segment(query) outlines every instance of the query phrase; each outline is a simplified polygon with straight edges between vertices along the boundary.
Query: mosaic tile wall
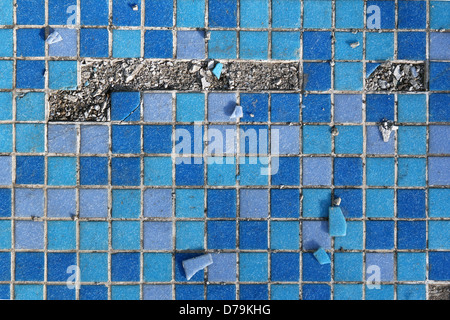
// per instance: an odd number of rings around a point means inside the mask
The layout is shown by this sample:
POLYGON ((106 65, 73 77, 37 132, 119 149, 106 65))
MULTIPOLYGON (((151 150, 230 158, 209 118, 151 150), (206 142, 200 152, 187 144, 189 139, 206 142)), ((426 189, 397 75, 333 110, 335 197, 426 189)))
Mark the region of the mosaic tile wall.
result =
POLYGON ((0 0, 0 299, 384 299, 428 299, 428 283, 450 284, 450 228, 449 224, 450 144, 450 1, 271 0, 0 0), (197 59, 299 60, 308 79, 302 92, 113 92, 110 122, 101 123, 49 122, 46 100, 52 90, 77 88, 77 65, 85 58, 133 58, 197 59), (426 63, 428 89, 424 92, 377 93, 363 90, 368 63, 380 63, 390 59, 426 63), (255 155, 242 134, 254 128, 260 142, 269 140, 274 128, 279 132, 278 172, 270 176, 260 174, 260 169, 273 169, 273 150, 260 148, 255 155), (238 132, 236 140, 222 145, 230 161, 219 165, 208 151, 211 130, 238 132), (328 236, 328 209, 338 196, 348 224, 347 237, 328 236), (181 264, 182 260, 211 252, 214 263, 187 281, 181 264), (177 151, 177 128, 194 135, 188 156, 181 157, 177 151), (394 120, 399 127, 388 142, 383 142, 377 123, 383 119, 394 120), (381 287, 371 290, 364 282, 372 275, 371 266, 377 266, 381 273, 381 287), (379 29, 367 29, 372 4, 381 9, 379 29), (328 251, 332 264, 319 265, 312 253, 321 246, 328 251), (45 29, 50 25, 64 40, 50 45, 45 40, 45 29), (71 266, 79 266, 81 287, 69 288, 65 282, 75 273, 71 266), (237 104, 242 106, 245 114, 238 123, 228 115, 237 104), (189 164, 179 161, 193 158, 199 160, 189 164), (331 128, 335 126, 340 134, 333 136, 331 128))

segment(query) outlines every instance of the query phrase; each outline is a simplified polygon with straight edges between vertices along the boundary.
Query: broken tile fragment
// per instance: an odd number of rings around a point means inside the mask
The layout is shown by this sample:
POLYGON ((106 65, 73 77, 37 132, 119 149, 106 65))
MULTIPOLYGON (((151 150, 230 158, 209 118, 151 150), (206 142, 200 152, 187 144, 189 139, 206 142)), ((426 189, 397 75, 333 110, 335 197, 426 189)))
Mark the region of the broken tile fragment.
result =
POLYGON ((230 119, 238 119, 242 117, 243 117, 243 111, 242 106, 237 105, 234 110, 231 116, 230 115, 230 119))
POLYGON ((344 236, 346 235, 347 227, 346 221, 344 216, 340 207, 330 207, 329 210, 329 232, 330 236, 344 236))
POLYGON ((379 65, 380 67, 380 63, 367 63, 366 66, 366 77, 368 78, 378 67, 379 65))
POLYGON ((390 138, 392 132, 398 129, 398 127, 394 125, 394 122, 392 121, 385 120, 380 123, 379 128, 380 131, 384 142, 389 142, 390 138))
POLYGON ((56 31, 54 31, 47 37, 46 42, 49 44, 54 44, 59 42, 63 40, 62 36, 56 31))
POLYGON ((332 263, 326 251, 321 247, 317 250, 317 251, 313 253, 314 256, 321 265, 328 264, 332 263))
POLYGON ((205 268, 213 263, 212 257, 211 254, 206 254, 197 257, 185 260, 182 263, 185 273, 187 281, 188 280, 189 280, 199 271, 205 268))
POLYGON ((223 64, 219 63, 218 62, 212 70, 212 73, 217 77, 215 78, 220 79, 223 67, 223 64))

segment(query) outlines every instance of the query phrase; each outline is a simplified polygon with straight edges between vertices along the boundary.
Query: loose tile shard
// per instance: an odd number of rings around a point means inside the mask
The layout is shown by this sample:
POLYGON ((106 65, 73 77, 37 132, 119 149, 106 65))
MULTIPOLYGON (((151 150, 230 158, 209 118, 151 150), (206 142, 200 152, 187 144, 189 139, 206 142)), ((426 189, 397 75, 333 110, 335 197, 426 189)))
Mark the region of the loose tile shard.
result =
POLYGON ((208 61, 204 60, 182 61, 158 60, 140 59, 117 59, 103 60, 97 59, 85 60, 80 63, 80 81, 81 85, 77 91, 51 91, 49 95, 49 121, 109 121, 110 93, 116 91, 134 91, 171 90, 188 91, 215 90, 226 91, 230 90, 251 91, 281 90, 297 92, 301 90, 301 83, 300 64, 296 62, 263 62, 235 61, 222 64, 222 70, 218 79, 217 77, 219 69, 215 75, 208 67, 208 61))
POLYGON ((314 256, 321 265, 330 264, 331 262, 330 258, 325 250, 321 247, 318 250, 313 253, 314 256))
POLYGON ((183 268, 185 272, 186 279, 189 280, 199 271, 205 268, 213 263, 212 257, 211 254, 206 254, 197 257, 185 260, 182 262, 183 268))
POLYGON ((329 232, 330 236, 336 237, 337 236, 344 236, 346 235, 347 227, 346 221, 344 216, 340 207, 330 207, 329 210, 329 232))
POLYGON ((389 142, 390 138, 392 132, 398 129, 398 127, 394 125, 394 122, 392 121, 384 120, 380 123, 379 128, 380 131, 384 142, 389 142))
POLYGON ((235 120, 242 118, 243 116, 243 110, 242 106, 237 105, 234 110, 231 116, 230 115, 230 119, 237 119, 235 120))
POLYGON ((220 79, 223 67, 223 64, 219 63, 218 62, 212 70, 212 73, 217 77, 215 78, 220 79))
POLYGON ((63 41, 63 40, 62 36, 56 31, 54 31, 47 37, 46 42, 49 44, 54 44, 63 41))

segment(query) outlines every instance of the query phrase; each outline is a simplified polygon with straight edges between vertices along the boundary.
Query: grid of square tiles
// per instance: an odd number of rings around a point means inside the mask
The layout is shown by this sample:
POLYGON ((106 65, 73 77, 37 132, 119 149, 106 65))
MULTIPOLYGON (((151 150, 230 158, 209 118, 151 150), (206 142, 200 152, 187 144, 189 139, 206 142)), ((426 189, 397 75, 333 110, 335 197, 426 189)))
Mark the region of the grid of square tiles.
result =
MULTIPOLYGON (((274 1, 268 6, 273 24, 269 28, 250 27, 247 31, 260 32, 254 35, 256 40, 266 30, 271 40, 267 42, 267 53, 275 60, 274 32, 286 36, 291 31, 293 44, 286 49, 295 55, 300 52, 306 61, 303 69, 310 76, 306 90, 313 92, 301 98, 304 108, 300 112, 298 106, 283 110, 276 116, 276 94, 268 95, 268 115, 250 111, 252 107, 246 104, 242 94, 237 99, 247 112, 240 127, 260 125, 274 129, 272 124, 282 126, 288 136, 294 129, 286 126, 298 118, 306 123, 303 128, 298 128, 303 145, 282 144, 286 154, 281 157, 280 168, 299 172, 294 178, 283 170, 268 182, 270 192, 267 187, 245 187, 245 175, 239 165, 238 184, 244 187, 226 187, 216 191, 209 180, 209 165, 203 165, 203 185, 198 177, 195 180, 203 186, 191 194, 192 188, 177 185, 176 166, 171 162, 171 186, 147 185, 145 180, 145 132, 150 136, 155 130, 152 121, 163 122, 157 125, 170 125, 172 130, 179 125, 190 126, 204 117, 219 126, 234 125, 227 123, 229 115, 220 115, 205 109, 203 114, 187 110, 185 119, 179 111, 180 93, 171 93, 177 113, 162 112, 152 120, 152 112, 146 116, 145 103, 141 115, 133 109, 113 108, 113 121, 110 126, 48 124, 45 121, 44 94, 42 92, 10 91, 15 82, 17 88, 73 88, 76 83, 75 62, 44 61, 40 57, 18 57, 15 73, 14 64, 9 62, 11 55, 5 54, 2 71, 6 75, 1 92, 4 134, 1 141, 4 148, 0 158, 4 182, 0 196, 6 199, 0 222, 6 227, 2 228, 1 266, 8 266, 12 260, 12 273, 3 268, 0 293, 7 298, 12 294, 17 298, 226 298, 236 297, 236 287, 240 298, 425 298, 424 280, 448 281, 448 213, 444 206, 448 202, 448 143, 438 143, 448 134, 448 55, 442 48, 448 43, 448 33, 429 32, 448 28, 448 16, 435 14, 449 4, 443 1, 426 2, 426 28, 420 22, 414 26, 401 26, 401 6, 414 1, 367 1, 366 7, 371 4, 384 6, 390 3, 399 13, 397 18, 394 14, 394 30, 390 21, 382 15, 382 35, 393 33, 394 44, 386 57, 407 58, 400 53, 399 33, 420 33, 413 42, 416 46, 408 60, 424 60, 423 54, 433 60, 430 62, 430 89, 434 91, 424 94, 366 94, 361 91, 363 79, 356 77, 340 84, 339 79, 346 80, 345 72, 353 67, 362 74, 368 62, 384 62, 385 56, 373 57, 367 54, 381 52, 367 40, 379 33, 372 30, 356 30, 363 33, 362 52, 367 60, 360 63, 361 55, 341 44, 349 40, 343 34, 355 30, 350 25, 339 25, 339 1, 306 1, 301 3, 303 31, 298 26, 274 31, 277 4, 296 5, 295 1, 274 1), (145 218, 146 190, 166 189, 166 194, 149 195, 150 199, 166 199, 160 210, 166 210, 170 201, 173 215, 177 215, 177 204, 197 200, 200 210, 188 214, 180 222, 201 223, 204 219, 197 216, 206 205, 209 214, 214 212, 213 198, 220 205, 217 213, 230 215, 230 217, 208 217, 208 222, 202 225, 187 224, 179 229, 172 223, 172 232, 187 238, 187 243, 201 239, 191 236, 183 230, 196 230, 195 225, 208 245, 208 231, 220 228, 231 231, 229 223, 236 220, 233 215, 240 215, 234 234, 240 234, 234 241, 244 249, 237 254, 224 249, 227 254, 215 254, 215 261, 231 268, 231 273, 209 267, 208 275, 203 275, 212 280, 229 282, 229 286, 204 285, 202 275, 192 281, 200 281, 189 285, 184 280, 179 262, 189 256, 176 253, 173 259, 169 251, 129 249, 136 245, 136 223, 143 223, 140 239, 145 239, 145 218), (343 198, 342 207, 349 218, 349 237, 331 240, 327 238, 324 211, 333 195, 343 198), (376 119, 387 113, 386 117, 402 122, 395 143, 382 144, 379 136, 374 135, 376 119), (67 278, 63 267, 75 261, 85 271, 90 270, 79 292, 67 290, 63 284, 67 278), (332 266, 318 267, 307 248, 308 234, 312 237, 312 246, 323 241, 334 257, 332 266), (382 290, 367 290, 363 284, 365 267, 374 264, 382 267, 382 290), (331 32, 328 25, 308 25, 308 13, 330 5, 331 32), (108 133, 102 150, 83 150, 83 131, 95 141, 102 140, 102 133, 108 133), (130 139, 128 142, 116 135, 114 139, 114 129, 132 137, 139 134, 140 141, 130 139), (339 61, 340 54, 357 54, 348 61, 329 63, 330 57, 339 61), (41 249, 21 249, 47 238, 41 249), (337 125, 340 134, 333 138, 329 132, 329 125, 337 125), (132 228, 130 239, 117 239, 114 245, 114 234, 121 236, 132 228), (93 163, 101 170, 82 173, 82 161, 87 171, 93 163), (292 212, 284 212, 285 201, 294 201, 292 212), (99 214, 97 218, 82 218, 81 211, 99 214), (82 249, 82 223, 85 223, 86 249, 82 249), (325 33, 334 33, 336 40, 328 45, 325 33), (27 203, 44 203, 31 212, 27 203), (125 246, 118 255, 110 254, 116 247, 125 246), (313 40, 324 41, 323 46, 315 49, 313 40), (293 270, 286 269, 283 264, 294 261, 293 270), (419 38, 427 33, 425 50, 419 38), (16 188, 17 179, 31 179, 16 188), (81 214, 77 222, 71 220, 73 212, 81 214), (62 143, 52 138, 63 135, 67 139, 62 143), (48 63, 49 81, 42 72, 48 63), (317 165, 324 177, 313 174, 317 165), (148 265, 154 273, 145 279, 148 265), (313 160, 308 164, 305 155, 311 153, 313 160), (104 209, 89 208, 93 202, 104 209), (15 285, 10 285, 9 277, 13 274, 15 285), (95 282, 107 283, 107 286, 94 286, 95 282), (348 175, 347 166, 357 169, 348 175), (42 65, 38 70, 34 68, 39 60, 42 65), (58 241, 68 233, 70 239, 58 241), (299 155, 291 150, 301 150, 304 155, 299 155), (302 250, 300 250, 299 233, 302 237, 302 250), (229 280, 237 271, 238 279, 229 280), (60 79, 72 79, 63 85, 60 79), (317 201, 324 201, 323 206, 317 207, 317 201), (381 175, 377 171, 386 170, 389 173, 381 175), (62 196, 72 200, 60 202, 62 196), (240 222, 241 218, 248 217, 249 221, 240 222), (129 274, 122 271, 131 266, 129 274), (139 206, 139 211, 127 210, 139 206), (64 210, 64 218, 57 215, 64 210), (52 237, 54 249, 49 247, 52 237), (26 77, 20 70, 29 72, 26 77), (117 142, 118 147, 114 152, 113 147, 117 142), (87 180, 82 184, 82 174, 87 180), (382 113, 375 106, 382 106, 382 113), (68 230, 62 236, 61 229, 68 230), (425 271, 427 261, 430 270, 425 271)), ((239 21, 240 27, 219 25, 211 28, 211 42, 214 43, 213 30, 217 35, 236 34, 230 58, 243 58, 242 3, 238 3, 235 21, 239 21)), ((216 183, 235 183, 227 168, 228 180, 219 171, 216 183)), ((150 158, 159 159, 169 156, 167 151, 150 152, 150 158)), ((5 26, 0 31, 7 35, 30 26, 13 28, 5 26)), ((180 185, 191 181, 192 170, 180 172, 187 178, 180 185)), ((13 52, 19 52, 19 35, 17 33, 13 52)), ((291 101, 280 97, 279 104, 285 107, 291 101)), ((108 47, 108 57, 114 56, 114 45, 108 47)), ((216 243, 229 245, 228 240, 219 237, 216 243)), ((154 171, 151 175, 165 180, 164 175, 154 171)), ((177 39, 177 32, 192 30, 176 28, 173 39, 177 39)), ((148 226, 162 232, 165 226, 148 226)), ((214 50, 210 44, 207 48, 209 58, 214 50)), ((162 169, 164 164, 152 164, 151 167, 162 169)), ((188 97, 189 105, 199 98, 188 97)), ((108 35, 108 43, 114 43, 112 34, 108 35)), ((216 42, 219 45, 226 43, 226 38, 216 42)), ((145 57, 145 45, 143 41, 141 51, 145 57)), ((168 148, 162 145, 152 145, 148 147, 168 148)), ((52 56, 50 46, 45 57, 52 56)), ((210 3, 204 4, 208 15, 210 3)), ((50 11, 44 15, 51 22, 50 11)), ((178 4, 174 11, 178 21, 178 4)), ((177 40, 172 53, 177 53, 177 40)), ((145 240, 140 240, 140 246, 145 247, 145 240)), ((149 28, 164 31, 164 27, 149 28)))
MULTIPOLYGON (((204 276, 211 283, 206 286, 206 298, 235 298, 237 284, 240 298, 268 298, 270 273, 270 298, 298 298, 301 268, 302 298, 326 299, 331 291, 329 282, 334 279, 334 299, 362 297, 364 277, 363 264, 381 266, 383 276, 382 291, 366 291, 366 299, 374 292, 384 298, 393 298, 395 283, 399 297, 424 298, 425 271, 427 251, 431 248, 430 263, 436 265, 428 279, 446 280, 444 267, 449 248, 447 211, 443 204, 449 196, 448 189, 442 188, 450 183, 440 164, 433 167, 431 159, 444 160, 449 146, 440 142, 448 127, 439 124, 429 125, 429 151, 425 140, 415 130, 428 127, 425 123, 410 121, 398 131, 398 150, 394 158, 394 144, 384 145, 375 125, 362 122, 362 99, 360 95, 335 94, 334 119, 340 135, 332 137, 329 123, 309 120, 306 103, 313 95, 301 97, 295 93, 232 93, 118 92, 112 94, 111 124, 17 123, 14 157, 2 155, 1 185, 12 185, 11 165, 15 164, 15 188, 1 188, 2 206, 2 260, 9 265, 9 247, 14 247, 14 291, 17 298, 25 297, 72 298, 131 298, 171 298, 175 287, 174 298, 205 298, 204 276), (201 138, 190 141, 191 153, 206 138, 210 147, 214 131, 239 130, 237 144, 249 129, 278 129, 280 138, 279 170, 272 177, 255 175, 254 165, 239 164, 249 151, 249 145, 238 146, 224 143, 223 150, 235 159, 228 165, 213 164, 208 152, 196 154, 201 160, 199 165, 176 164, 176 129, 183 129, 194 134, 194 127, 200 128, 201 138), (342 198, 341 206, 349 221, 349 235, 332 241, 327 232, 327 211, 333 196, 342 198), (213 252, 215 264, 208 268, 208 275, 198 274, 188 283, 182 274, 181 261, 204 251, 213 252), (65 286, 67 266, 80 265, 82 286, 79 293, 65 286), (311 254, 319 245, 334 252, 334 266, 320 266, 311 254), (230 122, 227 106, 243 105, 244 116, 239 124, 230 122), (21 138, 20 124, 35 128, 40 125, 48 130, 29 132, 21 138), (434 156, 428 158, 428 183, 434 187, 429 190, 427 211, 425 173, 427 155, 434 156), (409 137, 412 129, 415 141, 403 144, 402 136, 409 137), (46 281, 46 290, 42 290, 42 281, 46 281), (11 230, 15 230, 12 245, 11 230), (300 108, 300 99, 306 107, 300 108)), ((404 114, 412 105, 419 110, 408 115, 426 119, 426 98, 419 94, 399 95, 399 113, 404 114)), ((18 98, 17 105, 34 94, 18 98)))

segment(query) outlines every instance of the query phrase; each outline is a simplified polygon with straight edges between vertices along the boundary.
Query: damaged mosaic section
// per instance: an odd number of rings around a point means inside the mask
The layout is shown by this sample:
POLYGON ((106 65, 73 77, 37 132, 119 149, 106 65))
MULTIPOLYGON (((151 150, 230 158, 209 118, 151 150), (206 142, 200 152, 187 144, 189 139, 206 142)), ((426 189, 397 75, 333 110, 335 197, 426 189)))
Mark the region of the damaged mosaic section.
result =
POLYGON ((210 60, 200 61, 182 61, 131 59, 115 59, 107 61, 99 60, 81 61, 81 82, 79 90, 71 91, 59 91, 51 92, 49 96, 49 121, 109 121, 110 93, 116 91, 138 91, 161 90, 197 91, 206 90, 215 91, 230 90, 253 91, 278 90, 299 91, 301 87, 300 67, 298 62, 286 63, 260 62, 242 62, 236 61, 220 64, 210 60), (222 67, 219 78, 216 66, 222 67))
POLYGON ((424 73, 425 74, 425 63, 400 63, 388 62, 380 65, 374 64, 368 64, 367 69, 368 71, 366 83, 366 89, 370 91, 423 91, 426 89, 424 73))

